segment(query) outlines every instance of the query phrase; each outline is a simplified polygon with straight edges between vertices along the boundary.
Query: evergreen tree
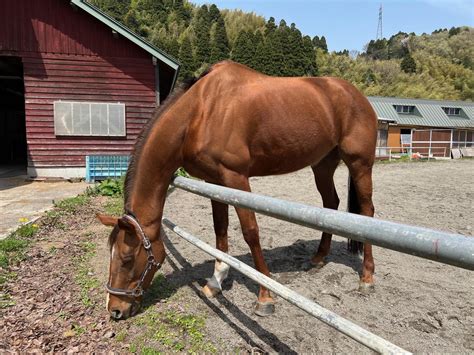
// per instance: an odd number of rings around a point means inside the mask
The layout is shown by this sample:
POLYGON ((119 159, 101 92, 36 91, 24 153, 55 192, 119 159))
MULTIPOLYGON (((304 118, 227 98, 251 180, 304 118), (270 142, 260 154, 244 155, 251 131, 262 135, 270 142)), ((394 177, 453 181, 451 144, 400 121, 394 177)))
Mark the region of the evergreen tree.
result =
POLYGON ((130 9, 126 14, 124 17, 124 20, 123 20, 126 26, 134 32, 137 33, 141 32, 140 31, 140 24, 137 18, 137 15, 135 11, 136 10, 130 9))
POLYGON ((324 51, 322 52, 328 53, 328 48, 325 36, 321 36, 320 41, 319 49, 320 48, 324 51))
POLYGON ((210 59, 210 63, 215 63, 223 60, 229 58, 229 44, 225 24, 222 16, 219 16, 216 23, 214 24, 214 28, 211 49, 210 59))
POLYGON ((181 21, 185 23, 185 25, 189 25, 191 18, 191 13, 185 5, 183 1, 184 0, 174 0, 173 3, 173 10, 175 11, 177 18, 181 21))
POLYGON ((249 65, 253 68, 253 69, 261 71, 260 68, 260 64, 259 59, 257 53, 258 48, 265 46, 264 45, 264 37, 261 31, 257 31, 255 34, 249 33, 249 37, 250 41, 249 46, 249 51, 251 58, 249 65))
POLYGON ((275 23, 275 18, 272 17, 271 16, 265 26, 265 37, 267 37, 274 33, 277 28, 276 24, 275 23))
POLYGON ((289 51, 286 56, 287 59, 286 64, 286 71, 285 75, 292 76, 301 76, 305 75, 305 66, 306 62, 305 57, 303 40, 301 32, 297 29, 295 24, 293 22, 289 29, 289 47, 288 49, 289 51))
POLYGON ((90 3, 94 5, 110 15, 116 19, 122 22, 129 9, 132 0, 90 0, 90 3))
POLYGON ((416 63, 415 61, 409 52, 407 51, 406 55, 404 57, 401 62, 400 66, 401 70, 405 72, 406 73, 415 73, 416 71, 416 63))
POLYGON ((251 33, 243 30, 239 32, 234 49, 233 49, 231 58, 235 61, 249 66, 253 66, 253 62, 255 53, 255 51, 252 47, 252 42, 251 33))
POLYGON ((212 4, 209 8, 209 18, 211 23, 215 23, 222 17, 220 12, 218 8, 215 4, 212 4))
POLYGON ((308 76, 316 76, 318 71, 316 65, 316 55, 311 38, 308 36, 304 36, 303 39, 303 59, 304 57, 303 74, 301 75, 308 76))
POLYGON ((320 40, 319 35, 318 37, 317 35, 313 37, 312 42, 313 45, 315 49, 320 48, 320 40))
POLYGON ((196 63, 200 66, 205 63, 209 63, 210 53, 210 34, 211 24, 207 5, 202 5, 198 11, 197 16, 196 24, 194 29, 196 37, 196 63))
POLYGON ((185 36, 181 44, 179 52, 179 59, 182 65, 180 73, 180 78, 188 78, 193 77, 195 69, 196 69, 192 46, 191 42, 188 36, 185 36))

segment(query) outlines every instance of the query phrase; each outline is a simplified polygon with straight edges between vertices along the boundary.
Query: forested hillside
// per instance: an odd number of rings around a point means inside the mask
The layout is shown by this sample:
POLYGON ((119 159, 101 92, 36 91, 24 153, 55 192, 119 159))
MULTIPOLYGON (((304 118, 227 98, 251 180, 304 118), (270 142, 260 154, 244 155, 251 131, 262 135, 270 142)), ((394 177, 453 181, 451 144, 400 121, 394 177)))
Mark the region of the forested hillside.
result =
POLYGON ((435 30, 432 34, 417 35, 400 32, 387 39, 370 42, 362 53, 344 51, 328 53, 325 36, 311 38, 301 33, 294 23, 289 25, 283 20, 277 22, 272 17, 267 20, 257 14, 233 10, 220 10, 214 5, 197 6, 185 0, 88 0, 160 48, 179 59, 182 64, 180 78, 194 75, 210 64, 228 58, 248 65, 269 75, 284 76, 324 75, 341 77, 352 82, 367 95, 391 96, 415 98, 466 100, 474 101, 474 28, 467 27, 435 30))

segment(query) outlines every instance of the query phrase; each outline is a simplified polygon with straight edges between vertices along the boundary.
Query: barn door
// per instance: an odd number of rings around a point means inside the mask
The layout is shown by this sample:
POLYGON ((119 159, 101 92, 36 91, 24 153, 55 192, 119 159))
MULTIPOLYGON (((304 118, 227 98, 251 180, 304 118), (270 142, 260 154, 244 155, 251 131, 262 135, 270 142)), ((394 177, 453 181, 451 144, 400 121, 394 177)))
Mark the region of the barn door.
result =
POLYGON ((0 175, 10 168, 15 167, 26 168, 27 158, 27 145, 26 136, 24 86, 23 71, 23 66, 20 58, 7 56, 7 57, 0 56, 0 175))

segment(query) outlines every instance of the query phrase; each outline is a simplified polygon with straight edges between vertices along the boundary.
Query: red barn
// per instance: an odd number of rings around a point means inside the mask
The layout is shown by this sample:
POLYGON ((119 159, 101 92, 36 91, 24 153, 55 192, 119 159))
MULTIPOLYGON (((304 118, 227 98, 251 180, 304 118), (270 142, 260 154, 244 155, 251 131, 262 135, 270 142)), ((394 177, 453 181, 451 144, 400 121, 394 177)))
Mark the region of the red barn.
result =
POLYGON ((85 156, 90 155, 127 155, 132 149, 134 142, 142 127, 151 117, 154 110, 173 88, 179 68, 177 60, 156 48, 84 0, 0 0, 0 165, 24 164, 30 176, 53 177, 85 177, 85 156))

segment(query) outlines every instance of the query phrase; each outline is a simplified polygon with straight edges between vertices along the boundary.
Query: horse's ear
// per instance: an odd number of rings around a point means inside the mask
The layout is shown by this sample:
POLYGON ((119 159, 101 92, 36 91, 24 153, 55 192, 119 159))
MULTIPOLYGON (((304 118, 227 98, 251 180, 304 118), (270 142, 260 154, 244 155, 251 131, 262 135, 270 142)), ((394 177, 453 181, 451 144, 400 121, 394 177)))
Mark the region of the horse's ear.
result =
POLYGON ((97 218, 103 225, 108 226, 115 226, 118 222, 119 218, 117 217, 110 216, 97 213, 96 216, 97 218))
POLYGON ((117 222, 120 229, 129 230, 129 231, 133 231, 135 227, 131 224, 127 218, 123 217, 121 218, 119 218, 117 222))

